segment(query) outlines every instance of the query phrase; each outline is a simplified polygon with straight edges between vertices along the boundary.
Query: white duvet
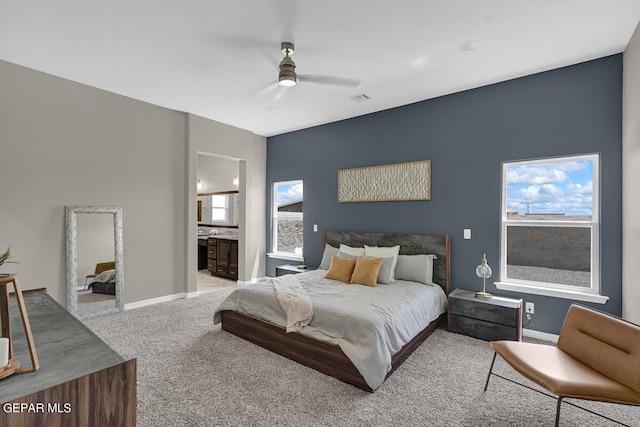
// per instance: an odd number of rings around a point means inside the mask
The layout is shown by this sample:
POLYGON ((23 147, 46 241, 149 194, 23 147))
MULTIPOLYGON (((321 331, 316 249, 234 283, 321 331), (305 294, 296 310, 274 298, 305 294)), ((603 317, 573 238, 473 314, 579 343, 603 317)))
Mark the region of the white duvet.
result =
MULTIPOLYGON (((391 357, 430 323, 446 310, 447 302, 446 295, 440 286, 429 286, 415 282, 401 281, 375 287, 353 284, 322 278, 327 271, 318 270, 295 275, 311 300, 313 308, 313 318, 309 324, 300 329, 299 333, 338 345, 354 364, 370 387, 375 390, 381 385, 391 368, 391 357)), ((221 323, 221 311, 232 310, 285 327, 287 326, 287 317, 276 297, 272 282, 265 281, 244 286, 234 291, 217 309, 214 315, 214 323, 221 323)))

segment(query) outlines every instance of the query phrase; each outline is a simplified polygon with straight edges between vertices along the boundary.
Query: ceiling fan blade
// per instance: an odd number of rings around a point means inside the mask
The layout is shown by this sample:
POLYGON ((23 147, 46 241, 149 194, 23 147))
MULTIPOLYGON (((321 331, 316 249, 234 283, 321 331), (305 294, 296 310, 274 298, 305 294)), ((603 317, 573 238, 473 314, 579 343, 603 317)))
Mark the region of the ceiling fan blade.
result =
POLYGON ((260 97, 273 94, 273 100, 276 101, 280 99, 284 95, 286 91, 286 87, 279 85, 277 81, 273 81, 258 87, 253 91, 249 94, 256 97, 260 97))
POLYGON ((249 93, 254 96, 259 97, 266 95, 274 91, 278 88, 279 85, 278 85, 277 81, 271 81, 256 88, 249 93))
POLYGON ((275 91, 274 101, 276 101, 280 99, 285 93, 287 89, 286 87, 279 85, 275 91))
POLYGON ((312 75, 302 75, 298 74, 297 76, 299 81, 303 82, 326 85, 340 86, 354 88, 358 86, 362 82, 357 79, 338 77, 334 76, 312 75))

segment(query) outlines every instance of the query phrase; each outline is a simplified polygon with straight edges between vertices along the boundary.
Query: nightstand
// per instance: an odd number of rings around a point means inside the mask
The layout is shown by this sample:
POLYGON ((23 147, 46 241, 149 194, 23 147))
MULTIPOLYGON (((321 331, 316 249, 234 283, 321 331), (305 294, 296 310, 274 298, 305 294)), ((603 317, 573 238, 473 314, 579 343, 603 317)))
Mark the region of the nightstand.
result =
POLYGON ((448 314, 449 326, 449 331, 463 334, 489 341, 507 340, 522 341, 522 299, 514 299, 495 296, 490 300, 475 299, 475 291, 457 289, 449 294, 449 310, 448 314))
POLYGON ((276 266, 276 276, 280 276, 288 274, 296 274, 314 270, 314 269, 308 267, 303 269, 299 268, 298 267, 297 265, 287 264, 283 264, 285 265, 280 265, 276 266))

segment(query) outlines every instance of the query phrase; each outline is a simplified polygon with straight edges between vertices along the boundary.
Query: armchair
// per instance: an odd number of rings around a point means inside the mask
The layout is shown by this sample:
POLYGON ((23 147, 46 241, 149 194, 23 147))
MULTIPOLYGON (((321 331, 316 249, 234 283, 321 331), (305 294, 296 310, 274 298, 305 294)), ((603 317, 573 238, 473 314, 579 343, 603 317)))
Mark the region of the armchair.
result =
MULTIPOLYGON (((559 423, 561 404, 565 398, 571 398, 634 405, 640 405, 640 326, 600 312, 572 304, 569 310, 559 336, 557 346, 511 341, 496 341, 489 343, 495 351, 484 389, 486 392, 491 374, 509 380, 493 372, 493 367, 498 354, 515 370, 526 378, 557 396, 557 404, 555 426, 559 423)), ((583 410, 588 409, 573 404, 583 410)), ((597 415, 607 418, 600 414, 590 411, 597 415)))

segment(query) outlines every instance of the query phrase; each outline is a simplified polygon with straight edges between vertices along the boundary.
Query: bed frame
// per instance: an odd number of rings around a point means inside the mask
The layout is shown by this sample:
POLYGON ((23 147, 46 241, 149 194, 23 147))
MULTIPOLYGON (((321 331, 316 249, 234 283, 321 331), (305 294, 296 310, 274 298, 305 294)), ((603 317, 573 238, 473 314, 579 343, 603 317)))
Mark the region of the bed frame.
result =
MULTIPOLYGON (((366 391, 373 392, 352 362, 337 345, 317 340, 298 333, 286 333, 285 329, 277 325, 250 317, 235 311, 223 311, 222 316, 222 329, 271 351, 366 391)), ((400 255, 435 254, 433 280, 442 287, 448 296, 450 287, 450 235, 440 236, 323 231, 323 249, 325 242, 337 248, 342 243, 352 247, 375 246, 391 246, 400 245, 400 255)), ((392 370, 386 375, 387 379, 417 347, 440 325, 446 320, 446 312, 431 323, 392 357, 392 370)))

